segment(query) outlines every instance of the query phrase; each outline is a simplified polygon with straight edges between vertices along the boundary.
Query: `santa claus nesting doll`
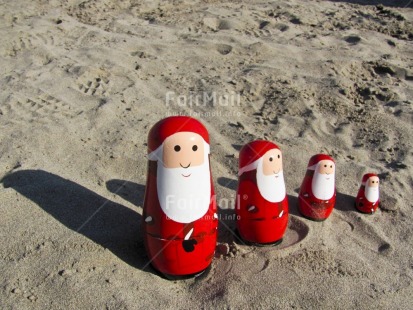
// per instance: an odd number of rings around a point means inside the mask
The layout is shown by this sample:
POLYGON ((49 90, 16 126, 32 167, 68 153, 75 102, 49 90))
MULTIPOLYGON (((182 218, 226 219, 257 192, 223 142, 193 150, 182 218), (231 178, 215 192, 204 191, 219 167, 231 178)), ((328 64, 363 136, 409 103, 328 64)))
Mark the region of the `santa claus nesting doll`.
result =
POLYGON ((239 156, 239 180, 236 201, 237 227, 238 233, 245 241, 256 244, 276 244, 280 242, 286 230, 288 222, 288 202, 283 174, 282 157, 281 151, 277 145, 269 141, 258 140, 246 144, 241 150, 239 156))
POLYGON ((194 118, 183 116, 175 116, 166 118, 156 123, 150 131, 148 137, 148 165, 147 182, 143 210, 143 227, 145 247, 153 267, 166 276, 185 276, 199 274, 211 264, 215 251, 217 232, 217 224, 216 203, 211 174, 209 157, 210 151, 208 132, 204 126, 194 118))
POLYGON ((355 205, 358 211, 365 213, 371 213, 371 214, 375 212, 379 205, 379 178, 376 174, 368 173, 363 176, 361 185, 357 195, 355 205))
POLYGON ((298 200, 299 210, 302 215, 312 220, 318 221, 322 221, 329 217, 333 210, 336 200, 335 177, 335 161, 329 156, 322 153, 312 156, 308 164, 307 170, 300 189, 298 200))

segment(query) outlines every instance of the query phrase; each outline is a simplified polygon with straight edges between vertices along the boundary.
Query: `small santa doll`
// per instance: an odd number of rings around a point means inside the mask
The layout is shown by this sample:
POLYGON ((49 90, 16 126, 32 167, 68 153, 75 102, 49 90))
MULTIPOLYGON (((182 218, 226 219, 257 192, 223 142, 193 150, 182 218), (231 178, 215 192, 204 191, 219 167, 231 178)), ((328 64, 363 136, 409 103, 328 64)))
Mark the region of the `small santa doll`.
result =
POLYGON ((282 153, 277 145, 269 141, 257 140, 247 144, 241 149, 239 157, 239 180, 236 201, 237 229, 239 234, 243 240, 255 244, 277 244, 281 242, 287 227, 288 221, 288 202, 283 174, 282 159, 282 153))
POLYGON ((317 221, 323 221, 330 215, 333 210, 336 200, 335 177, 335 162, 330 156, 323 154, 318 154, 311 157, 311 158, 308 164, 307 171, 301 186, 298 199, 299 211, 305 217, 317 221))
POLYGON ((167 277, 184 276, 198 274, 204 270, 211 264, 215 250, 217 234, 217 224, 216 203, 211 174, 209 156, 210 152, 208 132, 204 126, 194 118, 183 116, 176 116, 166 118, 156 123, 150 131, 148 137, 148 167, 147 182, 143 210, 143 223, 144 241, 152 266, 167 277))
POLYGON ((361 185, 357 195, 355 205, 358 211, 365 213, 369 213, 371 214, 375 212, 379 205, 379 178, 376 174, 368 173, 363 176, 361 185))

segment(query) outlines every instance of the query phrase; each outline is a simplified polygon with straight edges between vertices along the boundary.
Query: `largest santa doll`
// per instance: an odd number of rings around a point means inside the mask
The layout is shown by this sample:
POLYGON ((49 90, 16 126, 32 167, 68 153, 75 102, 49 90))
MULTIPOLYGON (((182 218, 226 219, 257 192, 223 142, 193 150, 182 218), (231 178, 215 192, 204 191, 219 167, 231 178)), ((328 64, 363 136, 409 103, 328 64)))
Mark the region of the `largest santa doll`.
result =
POLYGON ((172 116, 164 119, 155 124, 148 134, 148 165, 147 182, 143 210, 143 229, 145 246, 152 266, 167 277, 185 276, 198 274, 207 268, 211 263, 215 252, 217 229, 216 203, 211 175, 209 156, 210 151, 208 131, 200 122, 193 118, 184 116, 172 116))

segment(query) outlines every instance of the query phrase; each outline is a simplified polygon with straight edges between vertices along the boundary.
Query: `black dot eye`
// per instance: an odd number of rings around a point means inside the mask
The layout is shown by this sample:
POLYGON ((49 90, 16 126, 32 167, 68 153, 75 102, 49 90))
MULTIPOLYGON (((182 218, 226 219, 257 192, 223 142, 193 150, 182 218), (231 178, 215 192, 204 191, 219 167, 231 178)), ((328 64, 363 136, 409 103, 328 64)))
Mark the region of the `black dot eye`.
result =
POLYGON ((271 163, 273 161, 273 157, 270 157, 269 160, 271 163))
POLYGON ((327 168, 327 165, 324 165, 325 168, 327 168))
POLYGON ((331 166, 330 164, 330 168, 333 168, 332 164, 331 166))
POLYGON ((174 149, 177 153, 178 152, 182 149, 181 148, 179 145, 175 145, 174 149))
POLYGON ((280 158, 281 157, 278 153, 277 157, 280 158))
POLYGON ((193 145, 192 149, 194 152, 198 150, 198 146, 197 145, 193 145))

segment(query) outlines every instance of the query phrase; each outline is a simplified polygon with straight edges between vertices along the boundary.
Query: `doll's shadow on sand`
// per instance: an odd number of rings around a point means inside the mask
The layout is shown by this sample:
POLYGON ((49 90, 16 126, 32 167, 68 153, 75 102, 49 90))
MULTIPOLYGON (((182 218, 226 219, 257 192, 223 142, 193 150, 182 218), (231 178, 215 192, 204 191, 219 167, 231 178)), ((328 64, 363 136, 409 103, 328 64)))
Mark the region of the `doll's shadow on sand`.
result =
POLYGON ((355 198, 356 197, 345 194, 338 192, 337 193, 336 200, 335 209, 341 211, 348 212, 352 211, 357 212, 357 211, 355 207, 355 198))
POLYGON ((229 243, 234 240, 236 241, 238 237, 235 232, 236 222, 236 216, 233 204, 229 203, 232 201, 234 203, 237 187, 237 180, 224 177, 219 177, 217 180, 218 184, 224 187, 234 191, 233 197, 227 197, 231 199, 223 199, 221 203, 220 199, 218 202, 218 217, 219 221, 218 228, 218 242, 225 242, 229 243))
MULTIPOLYGON (((1 182, 5 188, 12 188, 35 203, 54 218, 73 231, 81 234, 110 251, 131 266, 150 272, 154 271, 148 266, 148 259, 145 252, 140 230, 141 215, 136 211, 109 200, 74 182, 51 173, 40 170, 22 170, 10 174, 4 177, 1 182)), ((142 205, 144 186, 134 183, 117 180, 108 181, 108 189, 137 205, 142 205)))
POLYGON ((106 186, 109 191, 119 196, 125 200, 138 207, 142 207, 143 205, 144 194, 145 190, 145 186, 133 182, 116 179, 113 179, 106 182, 106 186))

